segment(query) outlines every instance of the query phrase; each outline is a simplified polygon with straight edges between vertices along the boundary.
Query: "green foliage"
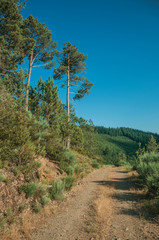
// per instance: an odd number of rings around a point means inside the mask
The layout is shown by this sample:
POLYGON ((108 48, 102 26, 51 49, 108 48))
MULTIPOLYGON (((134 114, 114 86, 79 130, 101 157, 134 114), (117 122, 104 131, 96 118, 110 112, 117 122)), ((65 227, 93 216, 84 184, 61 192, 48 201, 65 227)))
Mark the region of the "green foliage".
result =
POLYGON ((86 61, 87 57, 84 54, 79 52, 77 47, 72 45, 69 41, 64 46, 63 50, 60 56, 59 63, 60 64, 58 68, 54 70, 54 78, 55 80, 59 80, 63 79, 63 82, 62 87, 67 86, 67 81, 68 81, 69 81, 70 88, 73 89, 74 96, 74 100, 79 99, 84 97, 84 95, 90 93, 90 90, 93 84, 87 79, 83 77, 81 77, 81 74, 84 73, 84 69, 86 69, 85 59, 86 61), (67 80, 66 82, 65 75, 66 77, 67 75, 67 80), (69 74, 70 76, 69 78, 68 76, 69 74))
POLYGON ((64 154, 63 158, 60 162, 60 166, 59 164, 61 170, 65 172, 69 175, 73 175, 74 171, 74 167, 77 162, 77 160, 76 156, 73 152, 69 151, 68 151, 64 152, 64 154))
POLYGON ((1 173, 0 175, 0 182, 4 181, 5 178, 4 177, 1 173))
POLYGON ((28 104, 29 90, 31 75, 32 68, 35 63, 37 68, 38 67, 42 67, 42 66, 47 69, 51 68, 55 63, 53 61, 54 55, 58 54, 56 49, 55 49, 57 44, 53 41, 51 40, 51 36, 52 34, 45 25, 40 23, 37 18, 35 18, 31 15, 24 20, 23 25, 23 33, 25 37, 24 41, 24 45, 25 53, 29 60, 29 70, 26 89, 26 110, 28 110, 28 104))
POLYGON ((0 162, 0 169, 3 168, 3 163, 1 159, 0 162))
POLYGON ((136 152, 138 148, 138 144, 132 140, 126 137, 122 136, 110 136, 106 134, 98 134, 96 135, 97 147, 95 151, 95 154, 100 156, 103 158, 103 162, 107 164, 112 164, 119 165, 119 157, 120 159, 119 153, 125 155, 123 155, 125 159, 125 156, 129 157, 133 156, 136 152))
POLYGON ((15 0, 1 0, 0 3, 0 20, 1 24, 0 33, 0 57, 1 55, 0 73, 2 73, 2 76, 6 76, 8 74, 13 76, 18 66, 18 64, 21 64, 23 60, 24 55, 23 46, 23 40, 22 27, 21 29, 22 23, 22 16, 20 15, 18 7, 15 0))
POLYGON ((68 191, 74 186, 74 184, 75 178, 72 176, 67 176, 63 179, 65 190, 68 191))
POLYGON ((33 197, 34 201, 36 201, 36 203, 38 203, 42 204, 42 206, 46 205, 49 201, 48 195, 48 191, 46 185, 41 184, 37 183, 30 183, 32 184, 27 184, 20 186, 19 191, 20 193, 25 192, 26 194, 26 198, 33 197))
POLYGON ((49 190, 50 197, 53 201, 54 199, 57 200, 55 199, 59 200, 63 199, 64 185, 63 180, 62 182, 59 178, 58 180, 53 182, 51 188, 49 190))
POLYGON ((5 213, 6 217, 11 217, 9 216, 13 215, 13 212, 11 208, 7 208, 5 213))
POLYGON ((92 167, 95 168, 99 169, 100 166, 96 159, 93 159, 92 162, 92 167))
POLYGON ((42 208, 38 203, 34 203, 32 206, 33 210, 35 213, 39 213, 42 209, 42 208))
POLYGON ((91 169, 91 165, 87 163, 86 164, 85 162, 84 167, 86 170, 90 170, 91 169))
POLYGON ((28 209, 28 205, 27 204, 23 204, 19 206, 19 212, 21 212, 22 213, 27 207, 28 209))
POLYGON ((138 143, 140 142, 142 145, 142 146, 146 144, 149 140, 152 135, 159 143, 159 136, 158 134, 154 134, 149 132, 144 132, 139 130, 128 128, 123 127, 117 128, 106 128, 102 126, 96 126, 95 129, 99 134, 105 134, 113 137, 122 136, 127 137, 132 140, 138 143))
POLYGON ((7 208, 5 212, 6 221, 10 224, 14 222, 15 220, 14 214, 12 209, 11 208, 7 208))
POLYGON ((26 193, 26 197, 28 198, 33 196, 35 193, 37 189, 37 185, 33 183, 29 184, 23 185, 21 185, 19 189, 20 194, 21 192, 25 192, 26 193))
POLYGON ((74 169, 71 165, 70 167, 68 163, 64 161, 60 161, 60 170, 61 170, 65 172, 69 175, 73 175, 74 173, 74 169))
POLYGON ((140 158, 137 164, 137 170, 142 181, 143 186, 145 187, 147 191, 150 196, 159 196, 159 153, 156 153, 152 152, 150 153, 146 153, 140 157, 140 158))
POLYGON ((147 151, 150 152, 158 152, 159 147, 157 143, 156 142, 155 138, 151 135, 150 139, 148 143, 147 145, 146 143, 147 149, 147 151))
POLYGON ((47 157, 49 157, 51 159, 60 161, 60 160, 64 158, 64 149, 61 143, 56 139, 52 137, 53 138, 49 138, 46 142, 46 153, 47 157))
POLYGON ((84 168, 79 165, 78 164, 75 168, 75 173, 78 174, 82 173, 84 170, 84 168))
POLYGON ((146 153, 143 155, 141 155, 139 159, 140 159, 140 162, 145 162, 146 163, 153 162, 157 163, 159 160, 159 153, 149 152, 151 153, 146 153))
POLYGON ((70 151, 66 151, 64 154, 64 161, 68 163, 69 165, 73 166, 77 163, 77 159, 75 154, 74 153, 70 151))
POLYGON ((11 184, 12 180, 11 178, 7 176, 6 178, 5 176, 4 182, 7 184, 11 184))
POLYGON ((44 206, 48 204, 50 200, 47 196, 42 196, 41 201, 42 206, 44 206))
POLYGON ((3 229, 6 222, 6 218, 4 217, 0 217, 0 229, 3 229))

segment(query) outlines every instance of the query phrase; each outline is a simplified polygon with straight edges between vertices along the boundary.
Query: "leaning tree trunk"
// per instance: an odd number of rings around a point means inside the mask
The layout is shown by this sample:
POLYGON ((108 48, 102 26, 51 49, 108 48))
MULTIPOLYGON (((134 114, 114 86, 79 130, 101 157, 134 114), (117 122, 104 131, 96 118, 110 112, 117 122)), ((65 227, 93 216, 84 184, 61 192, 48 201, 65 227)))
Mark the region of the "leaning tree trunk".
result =
MULTIPOLYGON (((70 109, 69 100, 69 96, 70 82, 70 63, 69 54, 68 56, 68 64, 67 79, 67 120, 69 123, 70 119, 70 109)), ((67 143, 67 147, 69 150, 70 146, 70 137, 68 137, 67 143)))
POLYGON ((33 54, 33 49, 30 56, 29 67, 29 69, 27 82, 26 89, 26 102, 25 100, 26 104, 26 111, 28 111, 29 107, 29 90, 31 75, 32 68, 33 54))

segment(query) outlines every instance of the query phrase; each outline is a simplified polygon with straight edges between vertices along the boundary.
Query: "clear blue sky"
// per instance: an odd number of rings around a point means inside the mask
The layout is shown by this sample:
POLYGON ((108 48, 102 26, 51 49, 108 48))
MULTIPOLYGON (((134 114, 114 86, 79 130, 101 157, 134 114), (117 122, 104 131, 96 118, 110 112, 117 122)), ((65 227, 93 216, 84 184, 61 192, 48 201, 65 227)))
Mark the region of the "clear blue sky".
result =
MULTIPOLYGON (((79 101, 74 104, 78 116, 82 116, 86 119, 92 119, 95 125, 102 125, 106 127, 117 127, 124 126, 159 133, 159 0, 59 0, 55 1, 47 0, 27 0, 27 6, 22 15, 26 17, 31 14, 38 19, 41 23, 45 23, 48 28, 52 31, 54 40, 58 42, 58 50, 62 48, 64 43, 68 41, 77 46, 81 52, 88 54, 86 77, 94 84, 90 95, 79 101)), ((44 81, 49 75, 53 75, 53 71, 35 69, 32 75, 32 84, 36 83, 41 75, 44 81)), ((65 92, 59 89, 59 96, 65 104, 65 92)))

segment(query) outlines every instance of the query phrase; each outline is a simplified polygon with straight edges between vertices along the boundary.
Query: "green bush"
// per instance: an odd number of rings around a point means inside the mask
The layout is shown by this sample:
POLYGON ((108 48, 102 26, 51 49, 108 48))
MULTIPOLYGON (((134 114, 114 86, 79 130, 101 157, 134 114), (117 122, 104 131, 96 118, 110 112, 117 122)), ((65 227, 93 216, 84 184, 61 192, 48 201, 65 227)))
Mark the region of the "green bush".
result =
POLYGON ((68 163, 69 165, 73 166, 77 163, 77 159, 75 154, 74 153, 70 151, 66 151, 64 154, 64 161, 68 163))
POLYGON ((70 167, 69 164, 67 162, 61 161, 59 167, 60 165, 60 169, 65 172, 69 175, 73 175, 74 173, 74 169, 71 165, 70 167))
POLYGON ((74 186, 74 184, 75 178, 72 176, 67 176, 63 179, 65 190, 68 191, 74 186))
POLYGON ((44 206, 48 204, 50 200, 47 196, 42 196, 41 198, 41 202, 42 206, 44 206))
POLYGON ((19 189, 19 191, 20 193, 25 192, 27 198, 32 197, 37 201, 44 205, 45 205, 45 202, 48 195, 47 186, 46 186, 42 184, 35 183, 31 183, 31 184, 22 185, 19 189))
POLYGON ((159 196, 159 153, 147 153, 143 155, 142 155, 139 160, 137 166, 137 170, 142 181, 143 186, 145 187, 149 195, 153 197, 155 196, 159 196))
POLYGON ((54 138, 51 138, 47 140, 46 145, 46 154, 48 158, 59 161, 64 158, 64 149, 62 145, 54 138))
POLYGON ((66 151, 64 154, 64 155, 61 161, 60 162, 60 169, 65 172, 69 175, 73 175, 74 173, 74 167, 77 162, 77 160, 76 156, 73 152, 69 151, 66 151))
POLYGON ((159 196, 159 169, 158 167, 158 171, 153 173, 153 175, 149 175, 146 180, 146 185, 148 189, 149 194, 152 196, 159 196))
POLYGON ((37 201, 41 201, 41 200, 45 195, 46 197, 48 193, 47 192, 47 186, 46 186, 42 184, 38 184, 40 183, 36 184, 36 190, 34 194, 34 199, 39 200, 37 201))
POLYGON ((145 153, 145 154, 140 156, 140 162, 144 162, 146 163, 153 162, 157 162, 155 163, 159 162, 159 153, 156 153, 152 152, 150 153, 145 153))
POLYGON ((93 167, 87 163, 85 163, 84 168, 87 170, 89 170, 93 167))
POLYGON ((80 165, 77 165, 75 168, 75 173, 78 174, 82 173, 84 170, 80 165))
POLYGON ((96 159, 95 159, 93 160, 92 161, 92 167, 95 168, 99 169, 100 166, 96 159))
POLYGON ((61 200, 63 197, 64 187, 64 183, 60 180, 56 180, 58 181, 54 181, 52 184, 51 188, 49 190, 50 197, 53 201, 54 199, 57 200, 55 199, 61 200))
POLYGON ((19 191, 20 193, 25 192, 26 193, 26 197, 28 198, 33 196, 35 193, 37 189, 37 185, 33 183, 29 184, 23 185, 21 185, 19 189, 19 191))

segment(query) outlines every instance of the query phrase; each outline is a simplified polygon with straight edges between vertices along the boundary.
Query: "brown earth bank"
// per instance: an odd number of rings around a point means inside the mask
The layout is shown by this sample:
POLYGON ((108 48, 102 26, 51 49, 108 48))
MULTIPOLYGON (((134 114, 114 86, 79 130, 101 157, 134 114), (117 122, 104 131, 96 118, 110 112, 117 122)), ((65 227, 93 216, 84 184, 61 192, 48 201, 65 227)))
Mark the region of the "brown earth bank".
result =
POLYGON ((104 168, 94 171, 85 178, 67 195, 67 199, 63 202, 59 203, 53 216, 48 219, 43 226, 40 224, 38 229, 29 237, 24 239, 39 240, 141 240, 145 239, 149 240, 154 239, 159 239, 159 223, 156 218, 154 219, 150 218, 150 213, 141 211, 140 206, 141 199, 144 199, 144 194, 140 189, 140 191, 133 188, 133 180, 134 178, 133 173, 129 173, 122 168, 119 168, 111 166, 105 166, 104 168))

